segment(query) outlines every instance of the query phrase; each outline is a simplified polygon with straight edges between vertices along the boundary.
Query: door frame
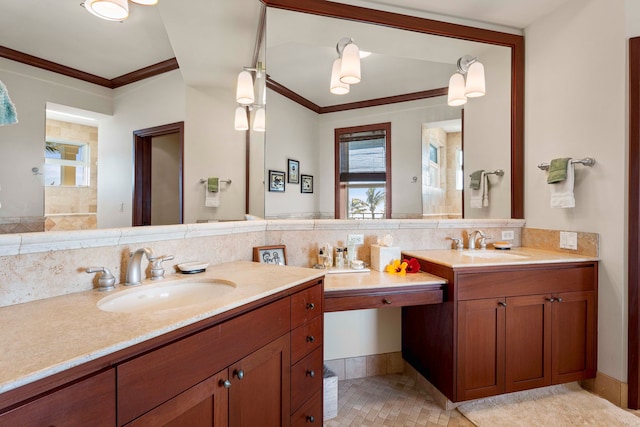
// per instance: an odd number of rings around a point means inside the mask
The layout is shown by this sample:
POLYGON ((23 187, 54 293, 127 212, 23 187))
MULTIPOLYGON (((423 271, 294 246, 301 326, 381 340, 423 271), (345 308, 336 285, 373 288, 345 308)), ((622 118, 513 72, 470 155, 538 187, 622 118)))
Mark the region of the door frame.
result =
POLYGON ((184 220, 184 121, 133 131, 133 157, 134 174, 132 208, 132 226, 150 225, 151 215, 151 148, 152 138, 172 134, 177 134, 179 141, 179 151, 180 155, 179 164, 179 223, 182 224, 184 220))

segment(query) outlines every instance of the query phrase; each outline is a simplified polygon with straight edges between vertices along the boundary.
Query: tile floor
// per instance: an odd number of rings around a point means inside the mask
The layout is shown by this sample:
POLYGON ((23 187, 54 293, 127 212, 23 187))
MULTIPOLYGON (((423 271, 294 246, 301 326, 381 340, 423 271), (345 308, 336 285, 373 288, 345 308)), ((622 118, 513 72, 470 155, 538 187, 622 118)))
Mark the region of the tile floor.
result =
POLYGON ((325 427, 359 426, 400 426, 404 427, 421 426, 466 427, 475 426, 457 410, 446 411, 433 401, 432 397, 417 387, 415 381, 407 376, 399 374, 388 375, 338 381, 338 417, 323 422, 325 427))

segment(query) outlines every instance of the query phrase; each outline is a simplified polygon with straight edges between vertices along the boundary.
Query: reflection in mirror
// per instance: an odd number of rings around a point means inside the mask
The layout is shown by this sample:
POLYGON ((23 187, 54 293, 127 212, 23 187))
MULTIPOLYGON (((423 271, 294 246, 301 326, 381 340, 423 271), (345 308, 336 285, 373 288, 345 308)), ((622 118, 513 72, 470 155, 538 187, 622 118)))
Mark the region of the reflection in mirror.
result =
POLYGON ((336 208, 338 204, 334 163, 335 129, 391 122, 390 191, 391 218, 511 218, 511 48, 421 33, 366 23, 271 8, 267 12, 267 65, 270 83, 265 169, 277 169, 289 156, 301 161, 301 172, 316 175, 316 193, 311 198, 293 190, 284 194, 266 194, 264 215, 268 218, 330 218, 343 217, 336 208), (485 97, 470 99, 464 107, 464 125, 450 143, 443 137, 437 144, 440 164, 423 159, 423 129, 431 123, 461 119, 461 107, 448 107, 445 94, 450 76, 456 71, 456 62, 464 55, 478 56, 485 67, 487 93, 485 97), (346 37, 353 38, 360 49, 371 53, 361 60, 361 80, 344 95, 335 95, 329 91, 332 65, 337 56, 336 43, 346 37), (491 181, 489 205, 478 209, 469 208, 468 175, 475 170, 490 170, 498 168, 507 171, 504 177, 491 181), (461 152, 464 159, 455 163, 461 152))

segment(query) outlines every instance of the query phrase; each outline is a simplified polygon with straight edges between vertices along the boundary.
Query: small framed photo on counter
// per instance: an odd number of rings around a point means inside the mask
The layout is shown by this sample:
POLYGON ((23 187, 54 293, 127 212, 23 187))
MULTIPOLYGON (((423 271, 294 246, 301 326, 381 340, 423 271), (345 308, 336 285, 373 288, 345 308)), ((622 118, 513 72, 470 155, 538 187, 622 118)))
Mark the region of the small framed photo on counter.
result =
POLYGON ((277 171, 273 170, 269 170, 269 191, 276 192, 285 192, 285 172, 277 171))
POLYGON ((287 265, 286 252, 286 245, 273 245, 271 246, 261 246, 253 248, 253 261, 256 262, 268 264, 287 265))
POLYGON ((313 176, 311 175, 301 175, 301 193, 313 193, 313 176))

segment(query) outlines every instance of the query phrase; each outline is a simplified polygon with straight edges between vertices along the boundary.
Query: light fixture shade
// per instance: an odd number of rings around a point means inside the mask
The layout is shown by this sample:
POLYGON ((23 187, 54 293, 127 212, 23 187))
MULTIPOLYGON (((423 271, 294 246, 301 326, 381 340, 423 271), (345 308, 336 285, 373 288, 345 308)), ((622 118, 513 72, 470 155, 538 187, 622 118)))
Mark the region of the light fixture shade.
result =
POLYGON ((243 71, 239 73, 237 82, 236 101, 243 105, 249 105, 254 103, 254 90, 253 79, 251 75, 248 71, 243 71))
POLYGON ((247 115, 245 107, 240 106, 236 108, 235 115, 235 130, 241 131, 245 131, 249 129, 247 115))
POLYGON ((158 2, 158 0, 130 0, 131 2, 136 3, 142 5, 156 5, 158 2))
POLYGON ((451 77, 449 82, 448 95, 448 106, 459 106, 464 105, 467 101, 465 94, 465 83, 464 76, 459 73, 454 73, 451 77))
POLYGON ((94 15, 105 20, 118 21, 124 21, 129 15, 128 0, 86 0, 84 3, 85 8, 94 15))
POLYGON ((343 51, 342 56, 340 74, 340 82, 347 84, 356 84, 360 82, 361 78, 361 72, 359 50, 358 46, 352 43, 346 45, 343 51))
POLYGON ((476 61, 470 65, 467 72, 465 94, 468 97, 479 97, 485 95, 485 78, 484 67, 482 63, 476 61))
POLYGON ((349 85, 344 83, 340 81, 340 71, 342 59, 338 58, 333 62, 330 86, 330 92, 337 95, 343 95, 349 93, 350 87, 349 85))
POLYGON ((255 110, 255 112, 253 124, 253 130, 259 132, 265 132, 266 128, 266 118, 265 109, 263 108, 259 108, 255 110))

